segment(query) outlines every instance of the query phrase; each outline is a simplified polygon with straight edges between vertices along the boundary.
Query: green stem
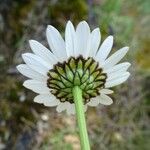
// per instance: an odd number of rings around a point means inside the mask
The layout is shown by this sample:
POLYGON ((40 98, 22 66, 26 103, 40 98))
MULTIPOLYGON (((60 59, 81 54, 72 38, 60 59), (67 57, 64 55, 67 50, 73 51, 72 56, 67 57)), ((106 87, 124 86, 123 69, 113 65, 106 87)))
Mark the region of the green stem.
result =
POLYGON ((90 146, 87 132, 86 125, 85 117, 84 112, 84 106, 82 96, 82 90, 77 86, 76 85, 73 89, 74 102, 75 102, 76 113, 79 129, 80 138, 81 148, 83 150, 90 150, 90 146))

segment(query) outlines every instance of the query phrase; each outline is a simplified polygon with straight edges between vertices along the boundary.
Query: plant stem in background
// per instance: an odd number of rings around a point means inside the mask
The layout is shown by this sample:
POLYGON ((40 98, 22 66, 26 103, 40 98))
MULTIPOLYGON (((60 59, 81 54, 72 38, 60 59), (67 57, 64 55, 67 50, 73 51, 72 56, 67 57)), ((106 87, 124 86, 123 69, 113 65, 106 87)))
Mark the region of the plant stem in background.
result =
POLYGON ((77 86, 76 85, 73 89, 74 102, 75 102, 76 113, 78 124, 80 137, 81 149, 84 150, 90 150, 90 146, 87 132, 86 125, 85 117, 84 112, 84 106, 82 98, 82 90, 77 86))

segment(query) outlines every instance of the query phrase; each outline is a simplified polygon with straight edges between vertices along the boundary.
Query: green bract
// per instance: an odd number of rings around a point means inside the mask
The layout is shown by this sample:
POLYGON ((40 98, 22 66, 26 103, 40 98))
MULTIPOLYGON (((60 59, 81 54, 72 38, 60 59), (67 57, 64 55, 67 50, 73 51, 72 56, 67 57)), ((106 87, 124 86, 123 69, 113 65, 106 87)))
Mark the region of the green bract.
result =
POLYGON ((50 89, 50 92, 54 95, 62 102, 69 101, 67 102, 74 103, 73 99, 72 88, 76 86, 78 86, 82 89, 83 93, 83 97, 84 103, 87 103, 90 99, 91 97, 95 97, 100 94, 99 92, 101 88, 103 88, 106 81, 106 77, 107 77, 105 73, 102 73, 102 68, 100 68, 98 62, 96 62, 93 58, 89 57, 90 58, 85 59, 81 56, 80 56, 77 58, 71 57, 69 60, 62 63, 58 63, 55 65, 54 65, 53 69, 49 70, 48 75, 47 85, 50 89))

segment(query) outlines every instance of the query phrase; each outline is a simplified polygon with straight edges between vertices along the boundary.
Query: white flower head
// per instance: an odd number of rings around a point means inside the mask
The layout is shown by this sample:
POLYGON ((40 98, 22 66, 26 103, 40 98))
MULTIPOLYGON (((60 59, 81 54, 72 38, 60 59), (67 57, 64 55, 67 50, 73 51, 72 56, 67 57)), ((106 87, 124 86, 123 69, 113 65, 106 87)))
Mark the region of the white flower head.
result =
POLYGON ((25 87, 39 94, 39 95, 34 98, 34 102, 40 103, 46 106, 57 106, 56 110, 59 112, 66 110, 68 114, 75 114, 75 106, 73 98, 72 89, 74 86, 78 86, 82 89, 82 93, 85 109, 86 112, 87 106, 96 106, 100 103, 105 105, 109 105, 113 103, 112 99, 108 95, 114 92, 109 89, 126 81, 130 74, 127 70, 131 64, 127 62, 118 63, 126 54, 129 48, 128 47, 124 47, 108 57, 113 45, 113 36, 108 36, 100 46, 101 36, 99 28, 97 28, 91 31, 87 22, 83 21, 78 24, 76 30, 73 25, 70 21, 67 22, 65 33, 65 41, 62 37, 57 29, 50 25, 48 26, 46 31, 46 35, 50 49, 48 49, 38 42, 34 40, 29 41, 33 53, 26 53, 22 55, 25 64, 18 65, 17 68, 21 74, 31 79, 26 80, 23 84, 25 87))

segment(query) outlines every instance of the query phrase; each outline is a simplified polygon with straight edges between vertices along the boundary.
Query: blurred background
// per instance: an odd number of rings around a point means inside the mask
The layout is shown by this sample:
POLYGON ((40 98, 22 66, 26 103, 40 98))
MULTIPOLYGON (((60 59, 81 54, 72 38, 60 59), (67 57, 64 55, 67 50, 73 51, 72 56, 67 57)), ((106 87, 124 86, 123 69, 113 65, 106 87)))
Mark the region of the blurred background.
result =
POLYGON ((103 41, 109 34, 114 35, 114 46, 112 52, 124 46, 129 46, 130 50, 125 59, 132 63, 132 67, 130 68, 131 76, 127 82, 115 88, 115 92, 112 96, 115 102, 110 106, 104 106, 100 105, 95 108, 89 108, 87 112, 87 124, 91 146, 91 150, 148 150, 150 147, 150 96, 150 52, 149 48, 150 36, 150 0, 61 0, 0 0, 0 150, 79 150, 80 146, 76 121, 74 116, 69 116, 64 113, 58 114, 54 108, 48 108, 33 102, 34 93, 24 88, 22 84, 25 79, 22 75, 17 72, 15 66, 22 63, 21 54, 30 51, 28 40, 33 38, 47 46, 45 31, 48 24, 52 25, 59 29, 63 35, 67 20, 71 20, 76 26, 79 21, 84 20, 88 21, 91 28, 100 27, 103 41))

